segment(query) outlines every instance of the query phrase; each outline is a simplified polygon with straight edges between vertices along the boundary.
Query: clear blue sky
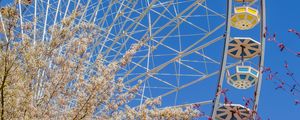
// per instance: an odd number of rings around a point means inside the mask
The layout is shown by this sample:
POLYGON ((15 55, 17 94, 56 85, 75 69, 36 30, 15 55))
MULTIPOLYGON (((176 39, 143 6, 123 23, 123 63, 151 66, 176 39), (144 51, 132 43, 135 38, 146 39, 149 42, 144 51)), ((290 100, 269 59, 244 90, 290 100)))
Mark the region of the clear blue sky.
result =
MULTIPOLYGON (((299 44, 300 46, 300 39, 296 36, 292 34, 287 32, 288 29, 292 28, 300 30, 300 6, 299 8, 300 1, 296 0, 283 1, 277 0, 266 0, 267 4, 267 22, 268 28, 270 32, 275 32, 277 35, 277 40, 285 43, 287 47, 291 49, 300 51, 299 44)), ((264 80, 263 84, 261 98, 260 102, 259 111, 262 117, 266 119, 266 118, 270 117, 271 120, 295 120, 300 119, 300 106, 295 106, 293 102, 295 98, 280 90, 274 90, 275 86, 272 82, 264 80)), ((267 42, 266 47, 266 60, 265 65, 272 67, 274 71, 278 71, 279 73, 284 74, 285 72, 283 65, 286 59, 289 63, 290 67, 295 74, 298 79, 300 78, 300 59, 294 55, 288 52, 282 52, 284 53, 279 52, 278 46, 271 42, 267 42)))

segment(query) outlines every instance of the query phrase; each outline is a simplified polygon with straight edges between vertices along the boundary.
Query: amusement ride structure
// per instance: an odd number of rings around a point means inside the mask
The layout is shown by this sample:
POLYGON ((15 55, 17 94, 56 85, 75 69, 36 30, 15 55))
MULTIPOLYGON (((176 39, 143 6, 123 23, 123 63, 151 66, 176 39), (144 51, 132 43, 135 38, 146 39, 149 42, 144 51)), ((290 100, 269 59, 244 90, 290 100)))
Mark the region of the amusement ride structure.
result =
POLYGON ((265 10, 265 1, 263 0, 260 1, 260 15, 258 10, 251 7, 251 2, 254 2, 254 0, 234 0, 244 5, 232 8, 232 0, 227 0, 227 16, 226 39, 224 45, 224 50, 222 64, 219 79, 218 89, 214 101, 214 106, 212 116, 213 119, 224 120, 243 120, 254 119, 257 114, 258 103, 259 99, 262 81, 262 73, 264 61, 265 35, 266 31, 265 10), (224 77, 226 70, 227 72, 227 83, 237 89, 248 89, 254 86, 254 103, 252 109, 246 107, 239 104, 226 103, 222 105, 219 104, 220 97, 219 93, 222 89, 224 77), (256 26, 260 21, 260 43, 250 37, 231 37, 231 27, 235 28, 241 31, 249 30, 256 26), (226 68, 227 55, 229 55, 235 59, 241 60, 241 65, 236 66, 235 72, 232 76, 226 68), (259 57, 259 61, 258 70, 248 65, 244 65, 245 59, 251 59, 257 56, 259 57), (234 14, 232 15, 232 9, 234 9, 234 14), (247 6, 246 3, 250 3, 247 6))

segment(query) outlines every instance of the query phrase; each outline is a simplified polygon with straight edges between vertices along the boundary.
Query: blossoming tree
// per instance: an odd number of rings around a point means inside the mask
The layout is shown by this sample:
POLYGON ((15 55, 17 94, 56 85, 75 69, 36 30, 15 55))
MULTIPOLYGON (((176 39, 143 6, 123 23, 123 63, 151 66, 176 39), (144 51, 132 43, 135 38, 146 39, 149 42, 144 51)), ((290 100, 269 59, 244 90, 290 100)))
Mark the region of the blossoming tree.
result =
MULTIPOLYGON (((68 16, 67 16, 57 24, 52 25, 46 32, 51 35, 50 40, 44 40, 39 31, 36 31, 32 28, 37 21, 20 23, 20 16, 18 13, 17 8, 20 1, 17 0, 14 4, 1 8, 1 18, 0 31, 3 36, 1 36, 0 49, 0 90, 1 94, 0 99, 0 114, 1 120, 8 119, 189 119, 201 116, 200 112, 192 106, 180 107, 156 108, 162 103, 159 97, 155 99, 148 99, 138 107, 131 107, 127 104, 133 100, 140 89, 141 81, 131 87, 124 85, 122 77, 116 77, 116 73, 123 67, 130 62, 133 56, 147 41, 142 40, 132 45, 123 56, 121 59, 110 62, 105 61, 101 54, 94 58, 95 62, 92 65, 89 61, 90 52, 87 52, 95 37, 98 37, 101 30, 92 23, 84 22, 74 25, 72 24, 77 16, 83 13, 79 10, 75 10, 68 16), (22 32, 15 32, 20 31, 19 26, 22 26, 22 32), (32 36, 35 32, 39 36, 32 36)), ((21 3, 26 5, 31 4, 32 0, 22 0, 21 3)))

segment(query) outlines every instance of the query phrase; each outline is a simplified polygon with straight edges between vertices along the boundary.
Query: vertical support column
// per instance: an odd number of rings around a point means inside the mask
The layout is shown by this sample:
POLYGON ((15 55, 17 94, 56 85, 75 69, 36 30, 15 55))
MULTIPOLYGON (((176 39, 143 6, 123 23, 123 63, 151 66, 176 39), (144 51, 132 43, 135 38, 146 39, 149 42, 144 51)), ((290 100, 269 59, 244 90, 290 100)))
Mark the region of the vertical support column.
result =
POLYGON ((259 72, 258 82, 256 84, 254 96, 254 98, 253 111, 256 112, 253 115, 254 119, 255 118, 257 114, 256 113, 257 113, 259 100, 261 88, 262 82, 262 76, 263 76, 262 72, 264 68, 263 69, 264 63, 265 46, 265 41, 266 39, 264 35, 266 32, 266 15, 265 0, 260 0, 261 14, 261 24, 260 28, 261 34, 260 32, 261 48, 261 53, 259 61, 259 68, 260 74, 259 72))
POLYGON ((227 61, 227 56, 228 46, 230 39, 231 22, 232 6, 232 0, 227 0, 227 7, 226 24, 226 31, 225 35, 226 37, 224 43, 223 51, 223 55, 221 65, 219 76, 219 78, 217 90, 215 95, 216 95, 213 102, 214 103, 212 113, 212 119, 215 119, 216 113, 217 108, 218 110, 220 98, 220 94, 217 94, 222 90, 223 82, 224 80, 227 61))

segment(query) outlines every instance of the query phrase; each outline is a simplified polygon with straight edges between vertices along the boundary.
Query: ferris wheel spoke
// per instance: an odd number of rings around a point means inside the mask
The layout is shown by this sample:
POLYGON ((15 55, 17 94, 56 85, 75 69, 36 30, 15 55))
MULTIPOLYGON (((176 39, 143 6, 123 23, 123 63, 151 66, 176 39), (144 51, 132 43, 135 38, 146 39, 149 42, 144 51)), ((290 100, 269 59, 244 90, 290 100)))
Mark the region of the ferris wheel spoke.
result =
POLYGON ((96 8, 93 12, 91 17, 90 18, 90 19, 91 20, 87 21, 93 24, 95 24, 96 20, 99 10, 100 6, 102 2, 102 0, 98 0, 100 1, 98 2, 96 8))
MULTIPOLYGON (((210 41, 210 42, 199 47, 189 51, 190 52, 187 52, 191 46, 194 46, 195 44, 192 45, 183 51, 182 54, 179 55, 175 57, 169 61, 164 63, 165 64, 162 64, 151 70, 149 72, 153 72, 161 69, 174 61, 178 60, 178 59, 190 54, 194 52, 199 50, 199 48, 202 49, 207 46, 219 40, 225 36, 220 36, 222 37, 218 37, 217 39, 210 41)), ((213 30, 210 32, 206 34, 207 35, 201 38, 201 39, 196 42, 197 43, 198 43, 204 40, 211 34, 220 28, 220 26, 222 26, 225 24, 221 24, 221 25, 214 30, 213 30)), ((136 79, 140 79, 139 78, 146 75, 147 74, 149 73, 147 72, 148 73, 142 74, 141 75, 136 77, 137 78, 131 79, 132 80, 125 82, 128 83, 129 83, 136 80, 136 79)), ((133 68, 131 68, 133 69, 128 72, 128 73, 132 72, 135 67, 133 68)), ((127 75, 123 76, 126 77, 126 76, 127 75)))
POLYGON ((65 11, 63 15, 63 19, 66 17, 70 6, 71 0, 68 0, 67 5, 65 11))
POLYGON ((186 64, 185 64, 179 60, 180 61, 177 61, 179 64, 184 66, 190 69, 195 71, 196 72, 201 75, 205 75, 206 74, 198 70, 193 67, 186 64))
MULTIPOLYGON (((159 81, 166 84, 175 88, 177 86, 172 85, 171 83, 167 82, 166 81, 154 76, 150 74, 148 74, 150 78, 151 77, 154 78, 159 81)), ((132 63, 140 67, 146 69, 144 70, 149 70, 149 69, 139 64, 137 64, 133 62, 132 63)))
MULTIPOLYGON (((174 64, 175 70, 176 75, 177 73, 176 78, 176 85, 177 89, 179 87, 181 83, 180 83, 182 75, 181 77, 181 70, 182 72, 181 67, 182 69, 181 64, 178 64, 178 69, 175 62, 174 64)), ((179 49, 180 53, 182 50, 182 39, 180 39, 184 36, 182 36, 180 26, 179 26, 177 30, 179 37, 178 36, 179 49)), ((178 6, 173 5, 173 9, 175 13, 175 16, 179 15, 178 14, 179 9, 178 6)), ((175 97, 174 104, 177 105, 178 98, 179 92, 180 91, 177 91, 175 97)), ((183 63, 180 61, 182 61, 181 57, 178 61, 179 63, 183 63)), ((192 68, 195 72, 196 69, 193 69, 191 66, 190 69, 192 68)), ((197 72, 200 73, 202 72, 197 72)))
MULTIPOLYGON (((92 49, 93 52, 96 45, 97 46, 101 41, 98 40, 93 47, 93 51, 92 49)), ((104 27, 101 25, 100 25, 100 26, 104 27)), ((111 49, 110 47, 109 50, 111 49)), ((104 20, 103 18, 102 20, 104 20)), ((101 22, 101 21, 100 20, 100 22, 101 22)), ((124 25, 125 25, 125 24, 124 23, 124 25)), ((105 44, 105 43, 104 42, 104 44, 105 44)), ((101 52, 101 51, 100 50, 100 52, 101 52)))
MULTIPOLYGON (((123 4, 124 0, 120 5, 122 6, 120 7, 119 8, 116 14, 116 15, 113 20, 109 27, 106 29, 109 31, 106 31, 106 37, 104 39, 103 44, 106 44, 108 37, 111 32, 113 26, 116 21, 119 17, 121 17, 123 12, 126 8, 123 8, 123 10, 122 9, 124 2, 123 4)), ((103 46, 101 46, 100 51, 101 53, 103 49, 103 46)))
MULTIPOLYGON (((146 7, 148 8, 141 14, 137 20, 137 21, 134 22, 136 23, 142 20, 142 19, 146 14, 147 13, 150 11, 153 5, 154 4, 158 1, 156 0, 154 1, 152 1, 150 5, 146 7)), ((117 58, 121 51, 125 46, 125 45, 129 39, 128 37, 124 42, 125 43, 121 46, 121 50, 120 48, 117 54, 113 59, 113 61, 117 58)), ((143 38, 148 34, 149 30, 148 29, 147 33, 145 33, 143 37, 141 38, 143 38)), ((137 23, 133 29, 134 31, 138 26, 138 25, 137 23)), ((155 24, 154 22, 153 24, 155 24)))
MULTIPOLYGON (((100 19, 99 24, 100 28, 104 28, 104 26, 106 19, 108 16, 109 12, 110 12, 112 7, 115 3, 115 1, 110 1, 108 7, 106 11, 104 11, 106 9, 101 9, 105 12, 104 13, 103 17, 101 17, 101 21, 100 19)), ((101 4, 102 6, 103 8, 103 4, 101 4)))
MULTIPOLYGON (((116 43, 117 42, 126 34, 125 32, 129 30, 132 26, 136 23, 135 20, 130 18, 130 17, 134 11, 134 9, 138 2, 136 1, 132 7, 132 9, 130 6, 124 5, 127 9, 130 9, 130 11, 128 15, 127 16, 123 15, 122 18, 123 16, 126 20, 123 24, 121 28, 121 29, 117 34, 118 37, 116 37, 109 49, 108 49, 104 52, 104 56, 107 56, 110 51, 110 50, 116 43), (124 30, 125 26, 129 21, 133 21, 134 22, 130 25, 129 26, 126 31, 124 32, 123 28, 124 30)), ((137 20, 142 16, 140 16, 135 19, 137 20)))
MULTIPOLYGON (((157 23, 161 16, 161 14, 152 25, 153 26, 157 23)), ((161 28, 157 31, 155 31, 157 32, 153 34, 156 34, 159 30, 160 32, 162 28, 161 28)), ((150 30, 148 30, 146 34, 145 33, 144 37, 141 38, 144 38, 145 36, 149 31, 150 30)), ((166 12, 166 11, 165 9, 162 13, 166 12)), ((168 6, 170 6, 172 4, 170 3, 168 6)), ((165 27, 169 25, 167 25, 162 26, 165 27)), ((167 23, 170 24, 170 23, 171 22, 167 23)), ((174 21, 173 19, 172 22, 174 21)), ((137 22, 137 24, 138 24, 138 23, 137 22)))
POLYGON ((34 25, 33 36, 34 40, 33 38, 33 43, 34 47, 36 43, 36 39, 37 25, 37 0, 35 0, 34 5, 34 14, 33 23, 34 25))
POLYGON ((9 42, 9 39, 8 38, 6 28, 5 30, 6 27, 4 23, 3 16, 2 18, 2 13, 0 11, 0 18, 2 27, 4 34, 6 42, 9 42))
MULTIPOLYGON (((134 94, 139 96, 143 98, 144 99, 149 99, 149 97, 145 96, 144 96, 141 94, 137 92, 138 93, 134 93, 134 94)), ((122 87, 126 90, 128 91, 130 90, 126 87, 122 87)))
POLYGON ((156 79, 154 80, 158 80, 158 81, 170 86, 173 88, 176 88, 176 86, 174 86, 174 85, 170 83, 165 80, 163 80, 159 78, 152 75, 149 75, 149 77, 156 79))
MULTIPOLYGON (((210 32, 212 33, 209 33, 197 42, 195 43, 201 42, 203 40, 207 37, 209 37, 207 36, 213 33, 213 32, 217 30, 225 24, 222 24, 220 25, 215 29, 212 31, 210 32)), ((144 58, 138 63, 142 62, 143 59, 146 59, 144 58)), ((194 46, 196 44, 191 45, 194 46)), ((129 71, 129 74, 131 71, 133 70, 129 71)), ((191 48, 191 47, 192 46, 188 47, 191 48)), ((132 68, 135 69, 135 67, 132 68)), ((206 56, 206 58, 207 58, 207 57, 206 56)), ((125 76, 126 78, 126 75, 125 76)))
POLYGON ((23 20, 22 13, 21 0, 17 1, 20 3, 18 4, 19 8, 20 20, 20 22, 21 36, 22 41, 23 39, 23 33, 24 35, 23 30, 23 20))
MULTIPOLYGON (((187 21, 187 20, 182 18, 182 17, 179 17, 179 19, 184 21, 185 22, 198 29, 204 32, 204 33, 208 32, 206 30, 196 25, 191 22, 187 21)), ((166 8, 165 8, 168 12, 168 13, 172 15, 171 17, 176 17, 174 16, 173 16, 171 12, 166 8)), ((170 20, 172 19, 164 15, 162 15, 163 17, 169 20, 170 20)), ((157 11, 156 12, 153 8, 152 11, 158 14, 159 14, 161 13, 157 11)), ((183 14, 183 17, 187 17, 188 16, 184 16, 183 14)), ((175 6, 174 3, 173 6, 175 6)))
MULTIPOLYGON (((205 12, 207 24, 208 30, 209 32, 211 28, 210 25, 210 21, 208 11, 207 7, 208 9, 207 5, 207 1, 205 1, 205 5, 201 5, 204 6, 205 6, 205 12)), ((203 50, 202 50, 203 52, 205 51, 203 50)))
MULTIPOLYGON (((202 60, 194 60, 182 59, 181 61, 188 63, 204 63, 204 61, 202 60)), ((206 63, 212 63, 216 64, 218 63, 211 62, 206 61, 206 63)), ((218 64, 218 65, 219 65, 220 64, 218 64)))
POLYGON ((47 4, 46 13, 45 17, 43 30, 42 41, 45 41, 45 39, 47 24, 48 16, 49 8, 50 4, 49 6, 50 2, 49 4, 50 0, 48 0, 47 4))
POLYGON ((138 24, 139 24, 139 23, 138 22, 138 24))
POLYGON ((196 54, 203 56, 201 57, 205 57, 203 58, 211 61, 211 63, 219 64, 221 63, 208 56, 204 54, 197 51, 194 53, 198 53, 196 54))
POLYGON ((84 18, 85 16, 86 18, 86 13, 88 9, 90 6, 89 6, 91 2, 91 0, 88 0, 87 4, 85 6, 87 7, 85 7, 83 12, 79 21, 80 24, 84 18))
MULTIPOLYGON (((225 19, 227 17, 223 14, 221 14, 213 10, 208 7, 206 6, 208 5, 200 5, 203 7, 207 10, 213 13, 213 14, 225 19)), ((206 16, 209 16, 207 13, 206 16)))
MULTIPOLYGON (((199 2, 197 1, 195 2, 193 2, 195 3, 191 5, 186 9, 176 16, 176 18, 172 19, 172 21, 170 21, 154 33, 153 36, 154 36, 163 29, 167 26, 172 22, 177 19, 178 19, 178 16, 179 17, 190 9, 194 7, 193 6, 197 4, 199 2)), ((154 48, 150 50, 155 50, 158 46, 159 45, 164 41, 167 37, 168 36, 175 30, 176 30, 178 26, 182 23, 182 21, 178 23, 177 23, 176 27, 175 27, 167 33, 166 37, 161 40, 160 41, 157 45, 153 47, 154 48)), ((127 73, 129 74, 137 67, 135 66, 127 73)), ((144 60, 145 60, 147 56, 145 56, 145 57, 141 59, 138 63, 140 63, 144 60)), ((198 7, 195 7, 189 14, 193 13, 193 11, 198 7)), ((127 75, 123 76, 126 77, 126 76, 127 75)))
MULTIPOLYGON (((57 19, 60 5, 61 4, 61 0, 59 0, 56 10, 54 21, 53 25, 55 26, 56 24, 57 19)), ((51 40, 52 40, 53 34, 51 32, 50 39, 51 40)))
MULTIPOLYGON (((111 10, 113 6, 113 5, 117 5, 118 3, 117 1, 111 1, 109 4, 107 9, 102 18, 100 19, 99 24, 100 28, 105 28, 104 26, 106 22, 108 25, 107 20, 107 19, 109 16, 114 17, 113 20, 113 21, 109 26, 113 25, 114 24, 116 19, 121 16, 118 15, 120 15, 121 11, 122 10, 122 11, 126 9, 127 8, 123 8, 124 4, 124 0, 122 3, 119 3, 120 5, 118 11, 114 13, 112 13, 112 10, 111 10), (121 9, 122 7, 123 9, 121 9), (114 14, 116 15, 113 15, 114 14)), ((109 30, 112 28, 108 27, 108 31, 109 30)), ((103 11, 106 9, 102 9, 103 11)), ((108 32, 107 32, 108 34, 110 33, 108 32)), ((103 4, 102 5, 103 7, 103 4)))
MULTIPOLYGON (((177 91, 185 88, 192 85, 204 80, 206 80, 206 79, 218 74, 219 72, 219 70, 218 70, 214 72, 213 72, 202 77, 198 79, 192 81, 183 85, 178 88, 172 90, 164 94, 160 95, 160 97, 164 97, 173 93, 177 91)), ((228 69, 234 67, 242 62, 239 62, 241 61, 237 62, 227 66, 226 69, 228 69)))
MULTIPOLYGON (((205 29, 198 26, 186 20, 181 17, 179 17, 179 19, 184 21, 185 22, 198 29, 204 32, 205 33, 208 31, 206 30, 205 29)), ((170 18, 164 15, 161 16, 169 20, 173 19, 171 18, 170 18)), ((152 11, 158 14, 161 14, 157 11, 153 10, 152 11)), ((188 16, 184 16, 182 17, 186 17, 188 16)))
POLYGON ((174 106, 166 107, 169 108, 175 108, 182 107, 186 107, 194 105, 199 105, 200 106, 207 105, 212 103, 212 100, 206 100, 208 101, 195 102, 196 103, 183 104, 174 106))
MULTIPOLYGON (((167 62, 149 71, 144 74, 141 74, 141 75, 134 78, 130 80, 125 82, 125 84, 131 83, 132 82, 136 80, 137 79, 138 79, 146 74, 152 73, 155 73, 162 69, 162 68, 168 64, 169 64, 171 60, 167 62), (164 65, 163 67, 162 65, 163 65, 164 65)), ((200 47, 195 49, 195 51, 199 50, 199 49, 203 49, 205 47, 209 45, 210 44, 205 44, 207 45, 200 46, 200 47)), ((206 75, 203 77, 200 78, 204 78, 202 79, 209 78, 206 76, 213 76, 211 75, 206 75)), ((218 39, 214 39, 216 40, 209 42, 212 43, 218 41, 218 39)), ((194 51, 194 50, 190 51, 187 53, 193 53, 194 51)), ((178 58, 173 58, 175 59, 171 59, 175 61, 176 60, 178 60, 178 58)), ((143 81, 147 80, 148 78, 147 76, 143 81)), ((173 89, 173 93, 174 91, 175 93, 178 88, 174 90, 173 89)), ((184 56, 184 54, 182 55, 179 57, 184 56)), ((220 37, 219 39, 220 39, 224 37, 220 37)), ((199 81, 203 80, 201 79, 199 80, 197 81, 199 81)), ((214 73, 213 75, 216 74, 218 73, 214 73)), ((186 84, 185 86, 187 86, 186 84)))

